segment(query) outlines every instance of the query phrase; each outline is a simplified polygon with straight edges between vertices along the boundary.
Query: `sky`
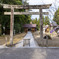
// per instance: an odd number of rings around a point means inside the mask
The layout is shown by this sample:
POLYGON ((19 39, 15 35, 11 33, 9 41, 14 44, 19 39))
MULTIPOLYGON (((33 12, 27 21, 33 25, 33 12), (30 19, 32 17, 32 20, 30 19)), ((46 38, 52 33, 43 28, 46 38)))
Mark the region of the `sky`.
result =
MULTIPOLYGON (((48 9, 43 10, 45 13, 46 11, 49 12, 49 15, 48 15, 50 19, 52 20, 55 12, 58 8, 59 4, 59 0, 28 0, 27 3, 28 1, 29 5, 37 5, 48 4, 52 4, 50 8, 48 9)), ((39 18, 39 15, 32 15, 31 19, 32 17, 32 19, 39 18)), ((37 11, 38 12, 40 10, 34 9, 31 10, 35 12, 37 11)), ((47 15, 43 15, 46 16, 47 16, 47 15)))

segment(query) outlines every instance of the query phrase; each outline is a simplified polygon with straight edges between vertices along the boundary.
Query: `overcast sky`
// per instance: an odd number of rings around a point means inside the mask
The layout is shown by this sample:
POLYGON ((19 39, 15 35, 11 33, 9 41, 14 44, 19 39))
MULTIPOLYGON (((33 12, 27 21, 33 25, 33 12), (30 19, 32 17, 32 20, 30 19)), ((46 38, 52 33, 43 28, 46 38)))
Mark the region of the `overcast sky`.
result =
MULTIPOLYGON (((28 3, 31 5, 37 5, 48 4, 52 4, 52 6, 48 9, 50 10, 42 10, 44 11, 48 11, 49 12, 49 16, 52 20, 53 19, 53 15, 58 8, 59 4, 59 0, 28 0, 28 3)), ((37 18, 39 18, 39 15, 32 15, 32 19, 37 18)), ((34 11, 40 11, 38 10, 31 10, 34 11)))

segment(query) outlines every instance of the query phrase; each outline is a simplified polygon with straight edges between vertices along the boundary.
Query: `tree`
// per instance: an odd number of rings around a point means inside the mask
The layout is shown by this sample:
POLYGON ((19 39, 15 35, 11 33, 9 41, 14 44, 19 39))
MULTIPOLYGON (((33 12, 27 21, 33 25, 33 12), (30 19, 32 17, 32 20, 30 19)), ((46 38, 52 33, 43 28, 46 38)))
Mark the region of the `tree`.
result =
MULTIPOLYGON (((40 19, 35 18, 35 19, 32 20, 32 23, 37 25, 37 30, 39 30, 40 26, 40 19)), ((43 15, 43 24, 48 25, 50 24, 49 19, 48 15, 47 17, 46 15, 45 19, 43 15)))
POLYGON ((27 1, 29 0, 22 0, 23 5, 28 5, 27 1))
POLYGON ((59 25, 59 7, 58 10, 55 12, 53 20, 59 25))
MULTIPOLYGON (((29 23, 30 23, 30 16, 28 15, 15 15, 14 20, 15 18, 14 23, 15 21, 14 26, 15 24, 14 28, 17 34, 18 33, 19 33, 20 30, 22 33, 23 29, 24 28, 22 28, 24 24, 29 23), (16 28, 17 28, 17 29, 16 30, 16 28)), ((10 30, 10 16, 4 15, 3 12, 5 11, 9 11, 10 12, 9 8, 8 10, 5 9, 4 11, 3 8, 0 8, 0 25, 1 23, 2 27, 6 27, 7 29, 7 26, 10 30), (2 12, 1 13, 1 11, 2 11, 2 12)), ((18 5, 22 5, 22 4, 21 0, 2 0, 0 1, 4 4, 9 4, 18 5)), ((16 12, 20 11, 18 12, 25 11, 24 9, 23 9, 21 10, 15 10, 15 12, 18 11, 16 12)))
POLYGON ((50 24, 49 19, 49 17, 47 15, 44 19, 44 23, 45 25, 49 25, 50 24))
POLYGON ((37 25, 36 26, 37 30, 39 30, 39 27, 40 23, 39 19, 36 18, 32 20, 32 23, 37 25))

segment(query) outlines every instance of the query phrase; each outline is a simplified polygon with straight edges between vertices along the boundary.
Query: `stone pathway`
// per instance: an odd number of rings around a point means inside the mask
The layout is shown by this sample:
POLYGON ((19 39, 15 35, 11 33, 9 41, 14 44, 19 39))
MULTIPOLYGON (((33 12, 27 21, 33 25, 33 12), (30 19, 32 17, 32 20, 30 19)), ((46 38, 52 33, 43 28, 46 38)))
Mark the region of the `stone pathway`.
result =
POLYGON ((26 35, 23 39, 23 40, 20 41, 16 46, 16 48, 23 47, 38 47, 38 46, 35 40, 34 39, 34 38, 31 32, 29 30, 26 35), (30 46, 28 45, 23 46, 23 41, 26 39, 30 39, 30 46))

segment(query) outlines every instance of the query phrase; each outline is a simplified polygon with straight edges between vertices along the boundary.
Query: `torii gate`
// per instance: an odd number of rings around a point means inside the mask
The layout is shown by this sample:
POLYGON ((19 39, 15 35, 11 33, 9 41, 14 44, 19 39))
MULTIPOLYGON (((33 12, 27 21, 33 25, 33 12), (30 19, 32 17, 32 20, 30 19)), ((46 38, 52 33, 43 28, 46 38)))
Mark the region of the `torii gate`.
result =
POLYGON ((22 14, 27 15, 29 14, 34 15, 32 14, 39 15, 40 13, 40 39, 43 40, 43 23, 42 14, 48 14, 48 12, 42 12, 42 9, 48 9, 51 5, 52 4, 42 5, 11 5, 3 4, 3 8, 11 9, 11 12, 7 12, 3 13, 6 15, 11 15, 10 24, 10 43, 12 46, 13 42, 13 33, 14 21, 14 15, 24 15, 22 14), (39 9, 41 11, 39 12, 14 12, 14 9, 39 9))

